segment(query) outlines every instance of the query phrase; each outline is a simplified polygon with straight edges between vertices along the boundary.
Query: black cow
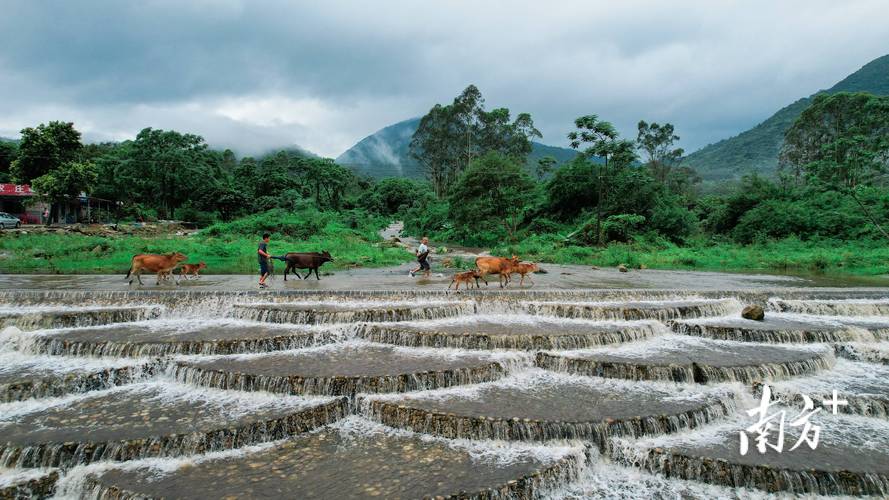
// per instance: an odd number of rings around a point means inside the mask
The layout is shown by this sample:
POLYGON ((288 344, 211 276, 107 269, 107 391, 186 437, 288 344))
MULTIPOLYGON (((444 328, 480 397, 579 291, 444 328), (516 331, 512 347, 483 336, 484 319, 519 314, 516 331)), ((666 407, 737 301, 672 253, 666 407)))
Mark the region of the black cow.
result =
POLYGON ((284 272, 284 281, 287 281, 288 272, 293 271, 293 273, 301 279, 306 279, 314 272, 319 281, 318 268, 326 262, 331 262, 334 260, 326 250, 320 253, 316 252, 290 252, 282 256, 274 256, 273 258, 287 262, 284 272), (309 269, 308 273, 302 278, 296 270, 299 269, 309 269))

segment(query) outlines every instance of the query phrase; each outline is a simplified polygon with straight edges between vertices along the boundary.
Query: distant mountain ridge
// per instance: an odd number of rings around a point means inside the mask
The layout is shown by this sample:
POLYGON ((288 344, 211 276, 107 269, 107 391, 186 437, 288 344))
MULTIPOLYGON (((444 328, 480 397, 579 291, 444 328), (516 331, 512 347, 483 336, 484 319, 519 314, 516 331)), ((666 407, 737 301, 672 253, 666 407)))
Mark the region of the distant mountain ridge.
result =
MULTIPOLYGON (((425 176, 421 166, 410 156, 409 147, 410 141, 420 122, 421 118, 411 118, 386 127, 363 139, 336 158, 337 163, 351 167, 359 173, 375 178, 402 177, 420 179, 425 176)), ((539 158, 546 156, 553 156, 559 164, 569 161, 578 154, 575 150, 547 145, 532 141, 532 151, 527 160, 527 165, 532 172, 539 158)))
POLYGON ((683 161, 683 165, 693 168, 706 180, 738 179, 744 175, 756 172, 765 175, 771 175, 776 171, 779 153, 783 143, 784 135, 797 118, 810 104, 813 98, 821 92, 831 93, 844 92, 868 92, 879 95, 889 95, 889 55, 885 55, 870 62, 828 89, 799 100, 783 108, 761 123, 738 135, 707 146, 688 155, 683 161))

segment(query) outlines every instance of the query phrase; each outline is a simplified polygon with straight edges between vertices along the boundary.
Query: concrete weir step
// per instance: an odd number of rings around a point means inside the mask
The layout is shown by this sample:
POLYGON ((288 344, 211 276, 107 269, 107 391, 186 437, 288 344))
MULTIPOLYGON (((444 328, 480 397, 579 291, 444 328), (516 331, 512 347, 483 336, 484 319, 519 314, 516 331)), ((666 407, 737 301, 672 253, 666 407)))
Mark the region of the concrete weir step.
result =
POLYGON ((545 455, 506 448, 492 448, 487 455, 459 444, 373 428, 350 419, 350 427, 334 426, 253 451, 225 458, 190 460, 178 467, 172 464, 159 471, 150 465, 101 471, 87 477, 87 487, 101 498, 134 499, 174 498, 192 499, 236 497, 243 498, 357 499, 362 498, 410 499, 417 498, 452 498, 489 500, 511 498, 530 499, 552 487, 563 484, 575 476, 580 454, 556 450, 545 455))
MULTIPOLYGON (((864 496, 886 497, 889 493, 889 423, 882 420, 820 412, 810 420, 820 428, 818 443, 814 449, 804 442, 794 449, 803 426, 795 427, 786 423, 781 452, 767 446, 762 454, 757 448, 756 433, 748 434, 748 450, 742 456, 740 446, 740 432, 756 422, 756 418, 717 425, 694 434, 644 439, 636 441, 617 439, 610 443, 611 458, 616 462, 636 466, 673 478, 692 480, 736 488, 753 488, 775 493, 864 496)), ((767 436, 768 445, 777 445, 778 433, 774 432, 767 436)), ((789 420, 795 418, 799 411, 789 407, 786 415, 789 420)), ((781 408, 771 407, 768 415, 778 412, 781 408)))
POLYGON ((721 317, 700 319, 676 320, 668 323, 675 333, 729 341, 779 343, 807 343, 859 341, 873 341, 878 338, 873 332, 859 327, 849 326, 833 321, 821 320, 795 315, 783 315, 779 313, 767 314, 764 321, 747 320, 740 317, 721 317))
POLYGON ((289 394, 350 395, 359 392, 381 393, 432 389, 491 381, 500 378, 505 370, 498 358, 486 353, 452 353, 447 355, 432 351, 419 352, 409 349, 363 343, 348 342, 315 348, 257 355, 239 355, 204 358, 197 357, 177 362, 174 368, 176 378, 184 382, 224 389, 271 392, 289 394))
POLYGON ((159 369, 161 363, 157 359, 125 360, 107 359, 103 360, 49 356, 42 355, 34 356, 14 352, 0 353, 0 403, 25 400, 31 398, 57 397, 66 394, 99 390, 133 382, 154 375, 159 369))
POLYGON ((837 391, 838 398, 849 404, 838 406, 839 412, 889 419, 889 366, 878 364, 839 359, 831 371, 770 383, 772 395, 789 405, 803 406, 804 401, 802 395, 808 396, 816 407, 822 407, 831 412, 830 404, 833 399, 833 390, 837 391))
POLYGON ((353 304, 347 303, 312 303, 290 304, 273 303, 265 304, 236 304, 232 307, 231 316, 242 319, 283 323, 311 324, 364 322, 403 321, 451 317, 473 311, 473 304, 464 302, 428 302, 420 306, 414 303, 353 304))
POLYGON ((574 351, 537 353, 536 366, 550 370, 579 375, 636 380, 657 380, 687 383, 752 382, 799 376, 830 369, 836 363, 833 349, 821 346, 813 347, 791 347, 755 344, 741 344, 675 335, 666 335, 652 339, 615 347, 574 351))
POLYGON ((19 403, 19 407, 8 408, 0 418, 0 467, 67 467, 104 460, 130 460, 139 458, 183 455, 235 448, 255 443, 285 438, 334 421, 344 416, 346 403, 344 399, 306 399, 295 397, 227 393, 197 389, 172 383, 146 382, 55 400, 47 400, 43 405, 19 403))
POLYGON ((225 354, 273 351, 306 347, 329 343, 335 341, 335 335, 329 330, 295 325, 266 323, 229 319, 168 319, 86 328, 51 330, 35 335, 32 345, 36 352, 58 355, 97 356, 162 356, 178 354, 225 354))
POLYGON ((600 321, 557 319, 527 315, 481 315, 454 318, 446 320, 378 324, 360 324, 356 329, 357 336, 369 341, 413 347, 441 347, 467 349, 505 349, 528 350, 553 349, 576 349, 644 339, 661 333, 664 329, 663 325, 654 321, 600 321))
POLYGON ((15 327, 25 331, 52 328, 77 327, 109 324, 114 323, 144 320, 158 317, 161 313, 163 308, 158 306, 89 306, 85 307, 75 306, 46 306, 16 307, 0 306, 0 329, 8 327, 15 327))
POLYGON ((734 299, 693 299, 689 300, 653 300, 593 302, 527 302, 524 307, 527 313, 566 318, 578 318, 600 320, 640 320, 644 319, 667 320, 685 318, 694 318, 726 315, 741 309, 740 303, 734 299))
POLYGON ((723 391, 704 391, 674 390, 643 383, 612 380, 602 381, 554 374, 540 370, 516 375, 492 383, 440 391, 402 395, 368 396, 360 402, 361 411, 373 419, 393 427, 455 439, 495 439, 529 441, 560 439, 588 439, 601 447, 610 436, 635 436, 666 433, 692 428, 723 417, 734 408, 732 396, 723 391))

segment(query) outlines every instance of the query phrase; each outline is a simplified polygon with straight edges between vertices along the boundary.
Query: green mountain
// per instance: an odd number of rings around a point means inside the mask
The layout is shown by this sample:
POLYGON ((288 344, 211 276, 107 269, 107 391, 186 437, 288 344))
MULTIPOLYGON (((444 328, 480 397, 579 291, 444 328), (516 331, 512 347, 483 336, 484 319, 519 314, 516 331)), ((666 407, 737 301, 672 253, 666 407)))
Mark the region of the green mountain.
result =
POLYGON ((812 96, 801 99, 783 108, 760 124, 736 136, 707 146, 689 155, 683 160, 683 164, 694 168, 706 180, 740 179, 743 175, 755 172, 770 176, 775 172, 785 132, 809 105, 813 97, 819 93, 854 92, 864 91, 880 95, 889 95, 889 55, 885 55, 870 62, 829 89, 820 91, 812 96))
MULTIPOLYGON (((419 124, 421 118, 413 118, 386 127, 363 139, 336 158, 337 163, 351 167, 359 173, 376 178, 394 177, 423 178, 424 174, 420 166, 409 154, 409 146, 411 139, 419 124)), ((552 155, 560 165, 574 158, 578 152, 570 149, 546 145, 532 141, 532 151, 527 160, 531 173, 539 158, 552 155)))

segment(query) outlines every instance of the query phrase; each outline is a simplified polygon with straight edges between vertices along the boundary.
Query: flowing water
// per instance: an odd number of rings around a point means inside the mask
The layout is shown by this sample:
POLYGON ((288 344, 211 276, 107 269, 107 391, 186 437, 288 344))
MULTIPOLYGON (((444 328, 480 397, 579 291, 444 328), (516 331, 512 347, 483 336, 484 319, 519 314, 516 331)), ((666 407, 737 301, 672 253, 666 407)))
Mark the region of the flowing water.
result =
POLYGON ((520 498, 765 497, 772 495, 889 495, 889 291, 878 289, 767 288, 668 290, 521 290, 448 293, 434 290, 289 290, 269 292, 217 291, 200 288, 68 290, 56 285, 50 291, 36 288, 0 292, 0 498, 204 498, 209 497, 380 498, 458 497, 492 499, 520 498), (755 422, 745 411, 757 405, 764 383, 770 384, 776 403, 769 411, 783 411, 789 420, 803 410, 804 395, 813 400, 822 443, 791 450, 801 429, 788 423, 784 452, 739 454, 739 433, 755 422), (767 308, 764 322, 741 319, 740 310, 750 302, 767 308), (849 403, 833 416, 826 405, 834 390, 849 403))

